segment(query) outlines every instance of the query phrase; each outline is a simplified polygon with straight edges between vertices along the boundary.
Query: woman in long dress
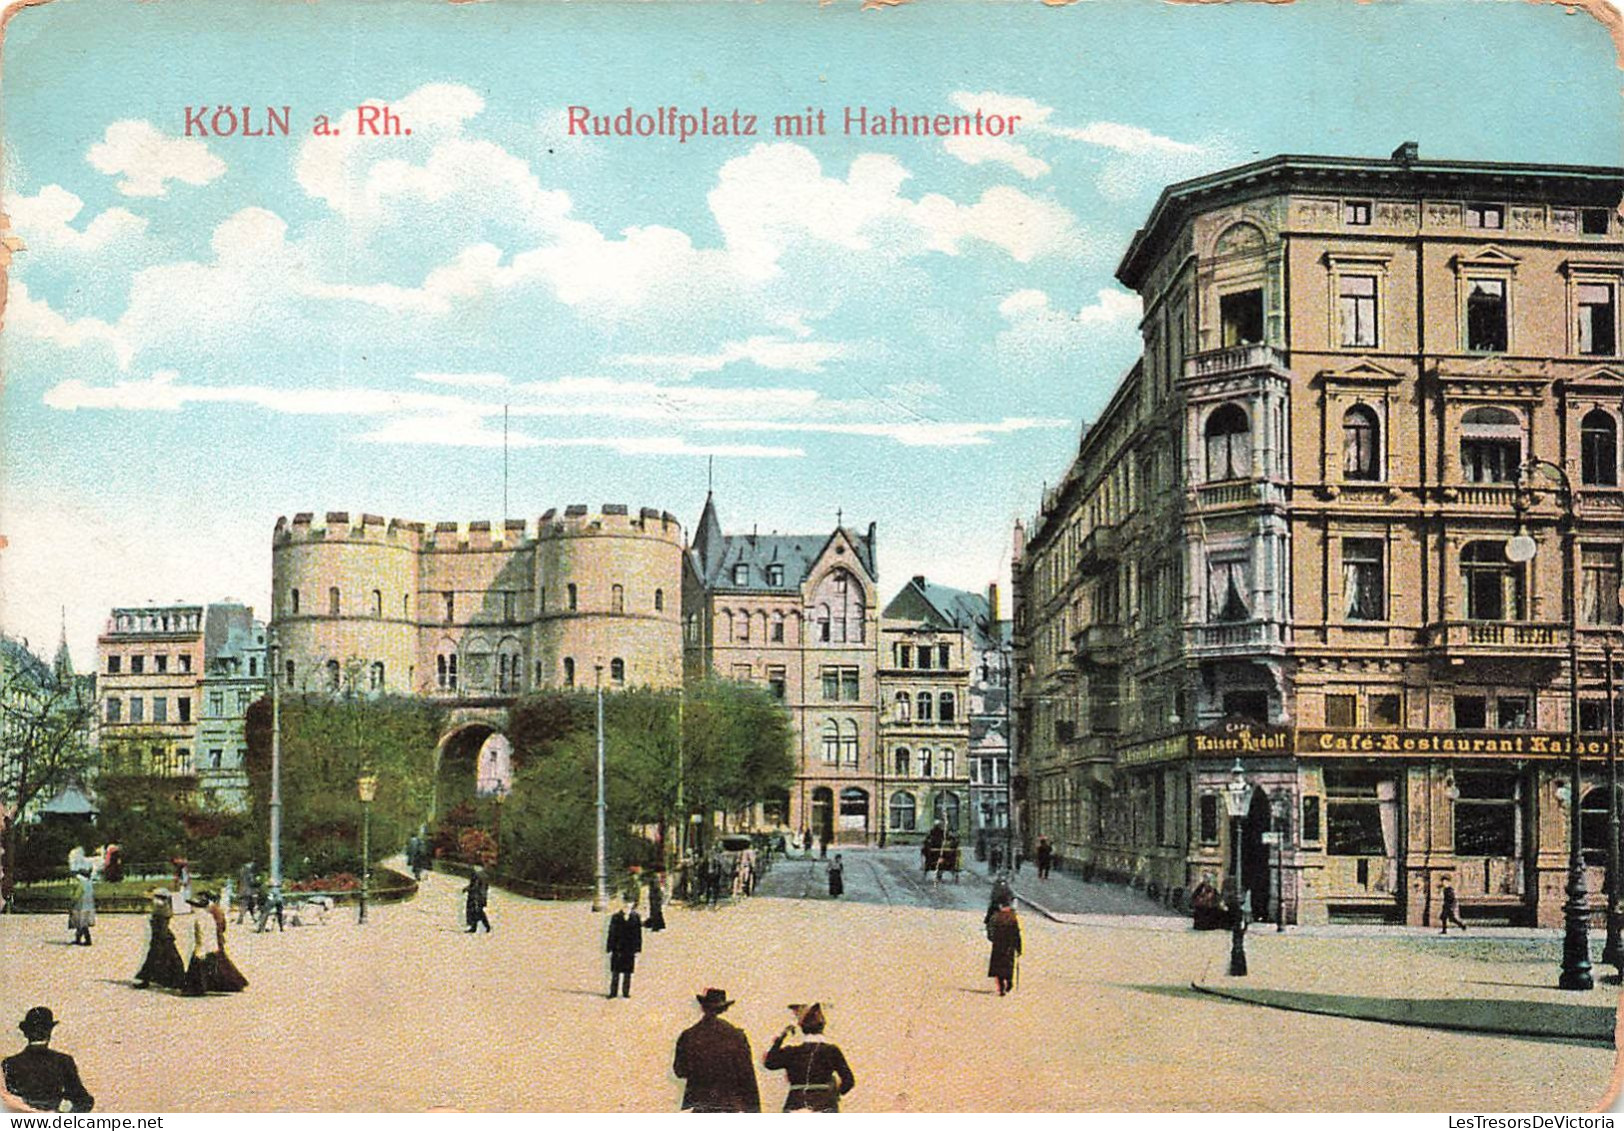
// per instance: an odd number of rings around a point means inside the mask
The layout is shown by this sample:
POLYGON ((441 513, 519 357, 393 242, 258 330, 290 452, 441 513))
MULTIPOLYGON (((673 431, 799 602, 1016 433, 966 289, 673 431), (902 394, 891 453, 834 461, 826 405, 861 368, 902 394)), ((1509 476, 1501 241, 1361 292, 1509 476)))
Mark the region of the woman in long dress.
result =
POLYGON ((227 925, 227 915, 219 899, 211 895, 208 904, 208 913, 214 924, 216 946, 214 966, 210 990, 216 992, 240 992, 248 986, 247 979, 234 964, 226 951, 225 940, 227 925))
POLYGON ((663 915, 664 896, 661 883, 661 873, 656 871, 650 873, 647 886, 649 909, 649 915, 644 925, 646 929, 657 932, 663 930, 666 924, 663 915))
POLYGON ((246 980, 224 953, 225 915, 214 897, 206 893, 202 898, 190 901, 193 907, 207 909, 211 923, 205 925, 204 916, 193 917, 193 948, 183 991, 192 997, 212 992, 239 992, 247 986, 246 980))
POLYGON ((76 902, 69 915, 69 925, 75 932, 73 945, 92 945, 90 929, 95 923, 96 917, 94 894, 94 882, 89 872, 80 872, 75 876, 80 889, 76 902))
POLYGON ((171 927, 173 913, 170 894, 166 889, 160 888, 152 892, 151 939, 146 958, 135 979, 135 988, 146 988, 152 984, 172 989, 182 989, 186 980, 186 967, 179 953, 171 927))
POLYGON ((1013 988, 1018 957, 1022 951, 1022 939, 1018 916, 1011 906, 1005 902, 994 911, 987 924, 987 934, 992 947, 987 975, 995 979, 999 996, 1004 996, 1013 988))

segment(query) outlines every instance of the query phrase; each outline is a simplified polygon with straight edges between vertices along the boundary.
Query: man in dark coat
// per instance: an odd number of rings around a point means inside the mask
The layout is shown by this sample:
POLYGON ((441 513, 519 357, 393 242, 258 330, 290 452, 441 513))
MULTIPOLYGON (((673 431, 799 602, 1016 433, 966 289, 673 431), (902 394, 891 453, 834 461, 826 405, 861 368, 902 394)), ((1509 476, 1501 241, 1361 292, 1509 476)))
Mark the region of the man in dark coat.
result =
POLYGON ((825 1019, 820 1002, 789 1007, 796 1013, 799 1027, 804 1036, 802 1043, 785 1046, 784 1041, 794 1033, 796 1026, 789 1026, 775 1039, 764 1060, 765 1068, 784 1070, 790 1084, 783 1111, 839 1112, 839 1097, 851 1091, 855 1084, 855 1078, 839 1046, 824 1039, 825 1019))
POLYGON ((475 933, 479 925, 483 924, 487 933, 491 933, 491 927, 486 911, 489 887, 484 868, 476 865, 464 890, 466 897, 465 915, 468 925, 465 933, 475 933))
POLYGON ((608 997, 612 999, 618 996, 630 997, 631 978, 635 968, 635 960, 642 947, 642 920, 629 896, 609 922, 606 949, 610 955, 611 985, 608 997))
POLYGON ((257 870, 255 861, 249 861, 242 866, 239 875, 239 890, 240 900, 236 922, 242 924, 245 916, 252 920, 257 920, 256 914, 258 894, 257 870))
POLYGON ((945 830, 940 822, 936 822, 924 840, 921 850, 924 874, 928 875, 937 869, 945 837, 945 830))
POLYGON ((721 989, 710 988, 696 998, 704 1014, 700 1021, 679 1035, 676 1046, 672 1073, 686 1081, 682 1110, 698 1112, 761 1112, 761 1106, 752 1053, 746 1035, 738 1028, 722 1020, 720 1016, 732 1003, 721 989))
POLYGON ((50 1009, 42 1006, 30 1009, 18 1026, 28 1043, 24 1050, 0 1062, 6 1091, 19 1098, 36 1110, 56 1113, 65 1099, 70 1105, 70 1111, 76 1113, 92 1111, 95 1102, 81 1082, 75 1062, 71 1056, 48 1048, 56 1023, 50 1009))
POLYGON ((1036 858, 1038 869, 1039 879, 1047 879, 1051 871, 1053 859, 1053 848, 1046 837, 1040 837, 1036 852, 1036 858))

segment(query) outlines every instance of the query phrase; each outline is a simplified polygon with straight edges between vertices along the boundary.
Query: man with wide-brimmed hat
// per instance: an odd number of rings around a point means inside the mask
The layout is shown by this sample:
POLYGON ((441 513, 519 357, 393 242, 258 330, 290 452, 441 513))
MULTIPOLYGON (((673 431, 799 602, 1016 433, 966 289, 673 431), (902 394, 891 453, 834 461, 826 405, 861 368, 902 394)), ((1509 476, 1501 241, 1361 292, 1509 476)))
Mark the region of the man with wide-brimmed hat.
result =
POLYGON ((94 1101, 81 1082, 73 1057, 48 1048, 56 1022, 49 1007, 38 1006, 29 1010, 18 1026, 28 1043, 24 1050, 0 1062, 6 1091, 38 1111, 58 1112, 64 1099, 69 1102, 72 1113, 92 1111, 94 1101))
POLYGON ((790 1085, 783 1111, 838 1112, 840 1098, 855 1086, 855 1077, 839 1047, 824 1037, 826 1019, 823 1004, 814 1002, 807 1004, 794 1004, 789 1007, 797 1022, 786 1028, 774 1041, 764 1059, 764 1066, 770 1070, 784 1069, 790 1085), (798 1028, 804 1037, 800 1043, 788 1045, 784 1043, 798 1028))
POLYGON ((700 1112, 760 1112, 761 1106, 753 1059, 747 1036, 739 1029, 719 1017, 733 1003, 722 989, 710 988, 695 997, 704 1014, 701 1020, 679 1035, 672 1072, 686 1082, 682 1110, 700 1112))

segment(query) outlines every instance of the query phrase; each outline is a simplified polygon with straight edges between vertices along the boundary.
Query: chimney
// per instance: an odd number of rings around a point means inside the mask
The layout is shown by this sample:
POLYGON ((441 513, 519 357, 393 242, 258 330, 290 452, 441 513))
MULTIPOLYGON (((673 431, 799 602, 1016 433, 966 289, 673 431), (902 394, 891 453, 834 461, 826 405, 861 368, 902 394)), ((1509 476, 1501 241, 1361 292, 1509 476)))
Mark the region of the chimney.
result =
POLYGON ((1409 165, 1418 160, 1418 143, 1414 141, 1405 141, 1392 152, 1390 160, 1402 165, 1409 165))
POLYGON ((997 583, 989 583, 987 593, 987 600, 989 608, 989 621, 991 625, 996 625, 1000 618, 999 613, 999 595, 997 583))
POLYGON ((925 587, 926 579, 924 575, 915 575, 912 580, 914 585, 922 590, 925 587))

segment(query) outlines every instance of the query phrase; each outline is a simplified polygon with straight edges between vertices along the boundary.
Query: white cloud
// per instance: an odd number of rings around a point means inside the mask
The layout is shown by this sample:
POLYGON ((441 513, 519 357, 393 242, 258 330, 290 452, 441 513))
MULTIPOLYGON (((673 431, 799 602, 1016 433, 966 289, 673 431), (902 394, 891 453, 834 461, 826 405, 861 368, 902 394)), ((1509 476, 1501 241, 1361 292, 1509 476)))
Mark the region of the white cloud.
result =
POLYGON ((715 372, 737 362, 750 362, 763 369, 813 373, 821 372, 825 363, 845 355, 846 347, 835 343, 811 341, 791 341, 774 337, 758 336, 742 341, 727 342, 711 354, 662 355, 658 354, 622 355, 609 360, 613 364, 664 369, 684 377, 701 372, 715 372))
POLYGON ((225 173, 226 165, 200 139, 172 137, 164 134, 146 120, 122 120, 108 125, 103 139, 87 150, 86 159, 97 171, 110 176, 123 176, 115 187, 126 196, 165 197, 171 180, 195 186, 207 185, 225 173))
POLYGON ((935 193, 922 198, 913 216, 927 230, 929 247, 950 254, 959 254, 961 242, 972 239, 1000 247, 1018 262, 1026 263, 1046 253, 1079 254, 1086 245, 1071 213, 1057 203, 1032 197, 1007 185, 988 189, 974 205, 961 205, 935 193))
POLYGON ((1141 301, 1138 295, 1116 288, 1099 288, 1096 300, 1071 314, 1054 308, 1046 291, 1026 289, 1012 293, 999 304, 998 311, 1012 323, 1035 321, 1075 322, 1084 325, 1104 325, 1138 318, 1141 312, 1141 301))
POLYGON ((89 317, 71 320, 57 312, 46 301, 34 299, 21 279, 10 283, 5 313, 5 326, 8 331, 23 338, 45 341, 70 351, 99 346, 110 350, 121 366, 128 364, 132 351, 128 343, 115 327, 99 319, 89 317))
POLYGON ((147 229, 148 221, 118 206, 104 210, 79 229, 72 226, 83 209, 83 199, 58 185, 44 186, 36 195, 12 197, 7 203, 7 209, 14 229, 32 252, 84 254, 94 253, 140 237, 147 229))
POLYGON ((1054 108, 1025 97, 990 92, 976 93, 958 91, 950 97, 959 108, 1020 117, 1017 133, 1051 136, 1082 142, 1127 154, 1192 154, 1200 151, 1201 146, 1162 136, 1135 125, 1106 121, 1094 121, 1078 127, 1056 125, 1050 121, 1055 112, 1054 108))
POLYGON ((1052 171, 1048 163, 1032 154, 1025 145, 1002 138, 967 136, 950 136, 942 142, 948 154, 970 165, 993 163, 1006 165, 1030 180, 1052 171))
POLYGON ((996 337, 999 350, 1038 364, 1049 364, 1064 355, 1083 348, 1105 335, 1131 335, 1142 312, 1138 295, 1113 287, 1098 289, 1094 301, 1073 312, 1056 308, 1045 291, 1026 288, 1008 295, 999 303, 998 311, 1010 325, 996 337))

